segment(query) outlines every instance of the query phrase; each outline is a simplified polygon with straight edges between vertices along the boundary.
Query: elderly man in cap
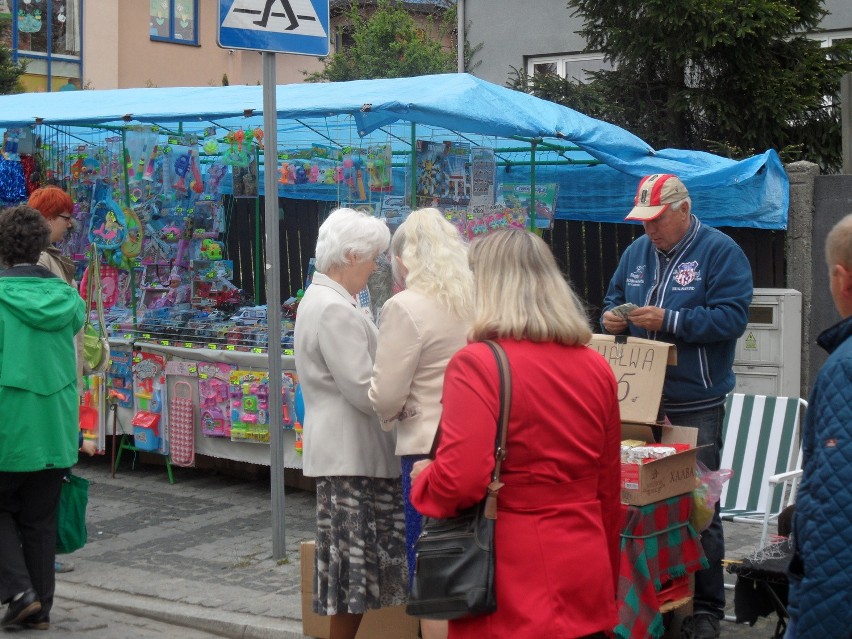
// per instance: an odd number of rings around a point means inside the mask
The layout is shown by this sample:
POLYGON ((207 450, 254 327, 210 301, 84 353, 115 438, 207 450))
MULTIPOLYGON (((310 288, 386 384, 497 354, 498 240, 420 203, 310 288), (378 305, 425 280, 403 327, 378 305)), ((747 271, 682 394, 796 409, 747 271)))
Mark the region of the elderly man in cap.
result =
MULTIPOLYGON (((625 219, 641 221, 646 232, 626 249, 611 280, 604 303, 602 329, 611 334, 628 333, 633 336, 673 343, 677 349, 677 365, 668 367, 664 386, 663 409, 670 423, 698 428, 698 445, 711 444, 699 452, 698 458, 708 469, 717 470, 720 464, 725 397, 734 388, 735 378, 732 367, 737 340, 745 330, 753 289, 750 263, 733 240, 719 231, 703 224, 692 212, 691 198, 678 176, 667 174, 644 176, 639 185, 633 208, 625 219)), ((724 537, 718 508, 709 528, 702 533, 702 544, 710 567, 696 574, 694 604, 694 639, 714 639, 719 636, 719 620, 724 617, 725 596, 721 561, 724 555, 724 537)))

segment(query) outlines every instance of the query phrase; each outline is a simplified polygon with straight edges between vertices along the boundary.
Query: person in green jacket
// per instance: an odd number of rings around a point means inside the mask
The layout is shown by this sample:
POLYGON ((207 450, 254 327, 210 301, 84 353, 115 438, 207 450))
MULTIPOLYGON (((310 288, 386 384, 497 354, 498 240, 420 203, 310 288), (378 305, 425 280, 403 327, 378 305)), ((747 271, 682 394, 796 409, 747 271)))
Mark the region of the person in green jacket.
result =
POLYGON ((63 474, 78 460, 78 405, 76 359, 74 336, 84 323, 85 304, 75 289, 37 263, 41 252, 48 247, 50 230, 41 213, 23 204, 0 212, 0 262, 7 267, 0 272, 0 603, 9 603, 0 627, 18 625, 47 630, 55 585, 56 516, 63 474))

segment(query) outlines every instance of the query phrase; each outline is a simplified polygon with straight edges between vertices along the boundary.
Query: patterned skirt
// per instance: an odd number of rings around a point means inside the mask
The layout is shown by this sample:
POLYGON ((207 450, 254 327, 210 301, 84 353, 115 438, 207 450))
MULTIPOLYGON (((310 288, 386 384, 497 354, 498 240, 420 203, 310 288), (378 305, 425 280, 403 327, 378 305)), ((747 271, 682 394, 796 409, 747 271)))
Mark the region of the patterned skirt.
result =
POLYGON ((405 540, 405 521, 400 480, 368 477, 336 476, 316 478, 317 500, 317 528, 313 607, 314 612, 323 615, 346 613, 359 614, 371 609, 405 604, 408 588, 405 540))

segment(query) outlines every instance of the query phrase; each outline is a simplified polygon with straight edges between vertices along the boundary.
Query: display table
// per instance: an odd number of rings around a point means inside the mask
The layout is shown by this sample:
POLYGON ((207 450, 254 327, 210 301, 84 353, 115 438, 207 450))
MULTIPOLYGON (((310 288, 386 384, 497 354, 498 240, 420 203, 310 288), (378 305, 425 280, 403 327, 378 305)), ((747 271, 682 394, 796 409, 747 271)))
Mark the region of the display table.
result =
POLYGON ((689 522, 692 505, 691 493, 643 506, 623 506, 625 523, 621 535, 621 556, 618 589, 619 623, 615 630, 616 636, 622 639, 643 639, 647 637, 661 637, 665 630, 661 610, 660 591, 667 582, 676 581, 707 566, 699 536, 689 522))
MULTIPOLYGON (((164 355, 167 360, 197 362, 215 362, 235 365, 240 368, 265 371, 268 367, 268 359, 266 353, 248 352, 224 349, 216 350, 204 348, 186 348, 149 342, 139 342, 135 343, 125 340, 111 340, 111 347, 130 349, 164 355)), ((270 465, 270 446, 265 444, 232 441, 226 438, 206 437, 202 434, 196 408, 195 431, 194 441, 196 454, 242 462, 263 465, 270 465)), ((296 434, 291 430, 283 430, 284 468, 302 468, 302 456, 295 450, 296 434)), ((118 435, 133 435, 133 428, 131 424, 135 409, 118 408, 116 430, 118 435)), ((295 372, 295 364, 293 355, 282 355, 282 370, 286 372, 295 372)), ((112 434, 111 413, 106 428, 107 436, 112 434)), ((196 383, 193 392, 197 403, 198 391, 196 383)))

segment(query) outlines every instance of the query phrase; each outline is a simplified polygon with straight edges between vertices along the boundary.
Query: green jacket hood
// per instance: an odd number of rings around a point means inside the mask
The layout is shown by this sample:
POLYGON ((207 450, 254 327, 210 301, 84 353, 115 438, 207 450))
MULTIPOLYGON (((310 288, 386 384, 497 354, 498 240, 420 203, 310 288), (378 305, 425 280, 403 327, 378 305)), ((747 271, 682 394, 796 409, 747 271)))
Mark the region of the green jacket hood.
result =
POLYGON ((77 291, 59 278, 5 277, 0 279, 0 305, 13 317, 29 327, 46 332, 60 331, 71 324, 73 334, 79 329, 78 311, 81 299, 77 291))
POLYGON ((76 389, 77 368, 74 336, 83 325, 85 317, 85 303, 73 287, 56 277, 46 278, 22 276, 0 277, 0 399, 12 388, 47 398, 71 385, 76 389))

